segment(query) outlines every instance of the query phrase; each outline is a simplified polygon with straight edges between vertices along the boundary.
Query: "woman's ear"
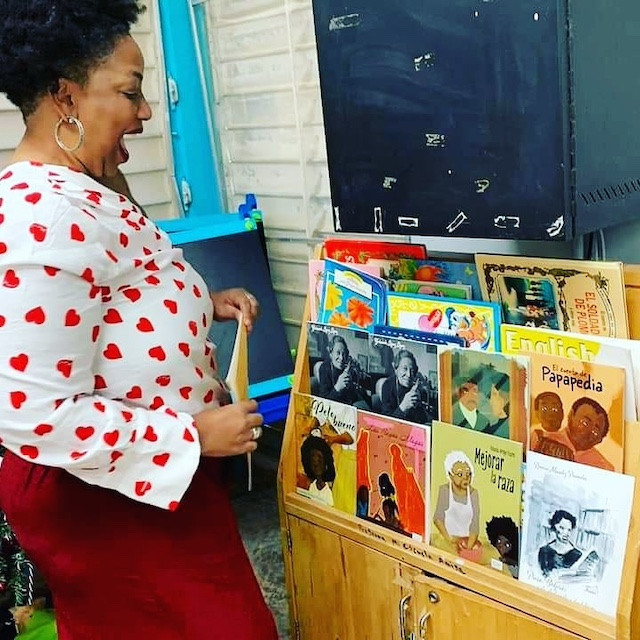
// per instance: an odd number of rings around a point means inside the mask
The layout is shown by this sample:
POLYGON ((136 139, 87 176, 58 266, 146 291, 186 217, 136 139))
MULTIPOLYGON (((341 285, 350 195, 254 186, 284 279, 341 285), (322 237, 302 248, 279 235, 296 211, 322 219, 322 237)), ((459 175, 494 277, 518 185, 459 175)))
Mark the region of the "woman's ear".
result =
POLYGON ((77 106, 77 99, 76 95, 79 88, 78 84, 66 78, 60 78, 57 82, 57 89, 55 86, 51 89, 50 94, 56 106, 61 114, 67 115, 73 113, 77 106))

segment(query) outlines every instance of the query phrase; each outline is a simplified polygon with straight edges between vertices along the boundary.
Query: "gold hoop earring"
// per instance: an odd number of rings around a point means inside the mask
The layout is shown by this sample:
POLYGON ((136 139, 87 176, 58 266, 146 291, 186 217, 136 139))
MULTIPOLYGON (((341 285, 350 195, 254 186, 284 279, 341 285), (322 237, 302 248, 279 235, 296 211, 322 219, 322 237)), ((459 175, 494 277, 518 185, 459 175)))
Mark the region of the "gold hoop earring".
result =
POLYGON ((82 122, 73 115, 68 115, 60 118, 54 128, 54 137, 57 144, 61 149, 67 152, 73 152, 80 148, 84 142, 85 132, 82 122), (78 131, 78 139, 76 144, 72 147, 67 146, 60 138, 60 127, 64 124, 74 125, 78 131))

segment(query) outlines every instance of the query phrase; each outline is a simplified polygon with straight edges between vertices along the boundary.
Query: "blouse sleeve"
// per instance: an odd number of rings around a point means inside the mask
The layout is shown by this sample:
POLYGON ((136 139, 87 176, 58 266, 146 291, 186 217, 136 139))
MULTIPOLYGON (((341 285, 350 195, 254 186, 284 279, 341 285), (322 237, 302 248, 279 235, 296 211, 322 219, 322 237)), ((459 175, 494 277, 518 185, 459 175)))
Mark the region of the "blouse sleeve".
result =
POLYGON ((18 254, 17 261, 0 260, 0 441, 6 448, 22 458, 41 464, 65 469, 85 482, 117 491, 135 500, 171 510, 176 508, 190 483, 200 458, 198 435, 191 415, 164 407, 154 410, 132 406, 100 395, 98 381, 94 376, 93 363, 110 345, 99 347, 98 335, 102 319, 101 296, 90 271, 73 268, 67 254, 50 250, 42 253, 18 254))

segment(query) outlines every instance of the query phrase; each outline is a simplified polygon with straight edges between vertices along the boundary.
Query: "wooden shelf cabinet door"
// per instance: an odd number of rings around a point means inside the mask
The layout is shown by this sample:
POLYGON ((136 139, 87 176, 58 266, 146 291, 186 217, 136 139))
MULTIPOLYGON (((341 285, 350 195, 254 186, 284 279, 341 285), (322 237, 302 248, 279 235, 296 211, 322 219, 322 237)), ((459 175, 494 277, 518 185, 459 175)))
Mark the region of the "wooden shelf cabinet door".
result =
POLYGON ((450 640, 454 638, 474 638, 474 640, 493 640, 498 637, 513 640, 585 640, 578 636, 492 600, 451 584, 438 578, 421 575, 414 578, 413 615, 413 627, 416 631, 415 640, 450 640))

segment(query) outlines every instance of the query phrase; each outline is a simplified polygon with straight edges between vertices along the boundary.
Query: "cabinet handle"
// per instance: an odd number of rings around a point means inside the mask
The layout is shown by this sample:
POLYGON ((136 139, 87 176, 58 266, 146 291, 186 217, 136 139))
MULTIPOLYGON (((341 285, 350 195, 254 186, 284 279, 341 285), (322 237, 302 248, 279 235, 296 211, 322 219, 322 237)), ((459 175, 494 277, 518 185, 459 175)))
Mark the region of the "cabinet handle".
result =
POLYGON ((409 606, 409 602, 411 598, 411 595, 406 595, 400 599, 399 604, 399 618, 400 640, 410 640, 406 634, 406 630, 405 626, 406 622, 406 612, 409 606))
POLYGON ((427 635, 428 631, 427 626, 428 619, 430 618, 431 614, 430 612, 427 612, 421 616, 419 620, 419 634, 420 640, 427 640, 427 635))

